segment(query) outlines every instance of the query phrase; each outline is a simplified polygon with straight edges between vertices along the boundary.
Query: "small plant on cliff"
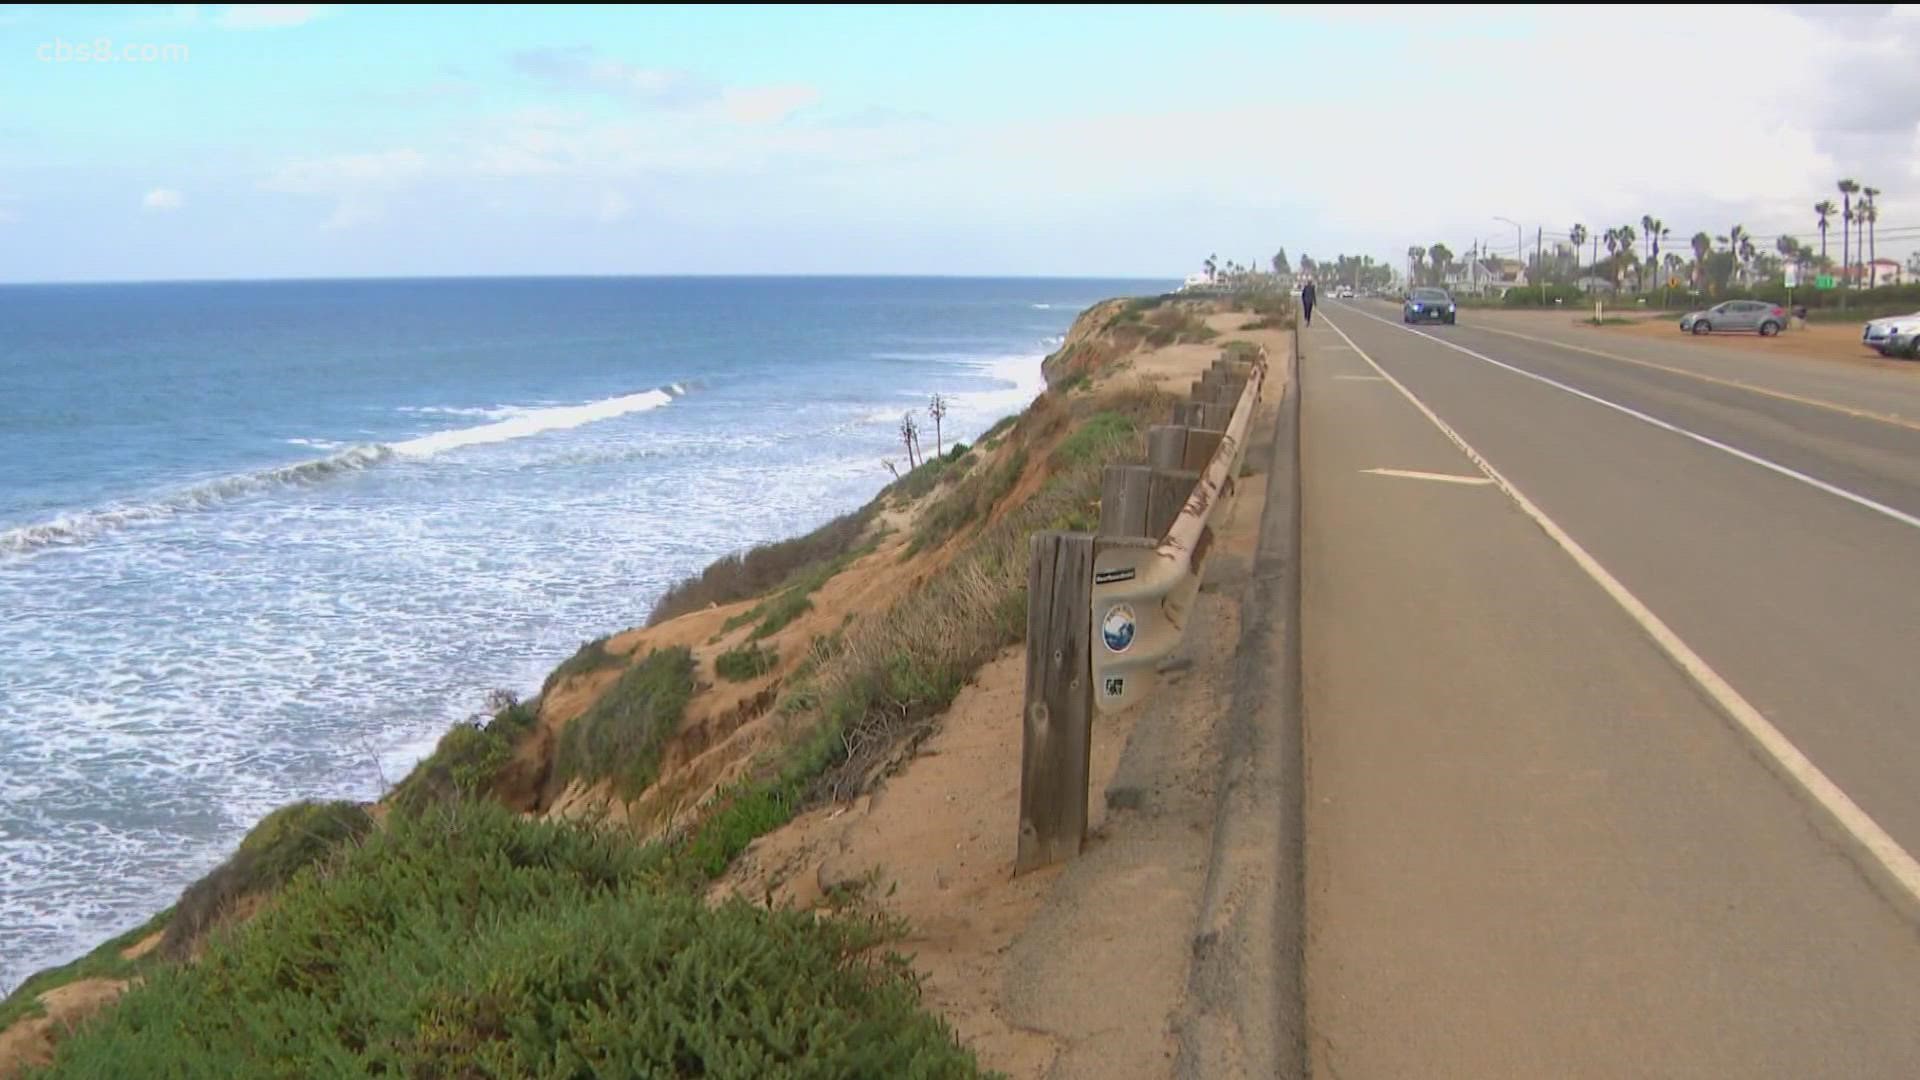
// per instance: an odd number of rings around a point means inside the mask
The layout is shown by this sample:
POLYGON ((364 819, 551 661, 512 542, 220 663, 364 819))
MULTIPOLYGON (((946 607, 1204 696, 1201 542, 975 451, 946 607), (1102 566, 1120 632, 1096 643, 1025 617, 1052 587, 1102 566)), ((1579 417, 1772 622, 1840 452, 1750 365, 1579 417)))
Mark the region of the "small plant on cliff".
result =
POLYGON ((622 659, 607 651, 608 636, 583 643, 573 656, 559 665, 549 674, 542 687, 543 695, 567 679, 618 665, 622 659))
POLYGON ((721 678, 735 682, 746 681, 763 676, 775 668, 778 656, 777 651, 771 648, 749 644, 720 654, 715 659, 715 672, 721 678))
POLYGON ((1052 462, 1055 469, 1071 467, 1107 450, 1110 444, 1134 438, 1137 430, 1134 420, 1125 414, 1112 411, 1103 411, 1088 418, 1057 446, 1052 455, 1052 462))
POLYGON ((857 512, 839 517, 804 536, 758 546, 744 553, 725 556, 707 567, 701 574, 686 579, 669 588, 654 607, 646 623, 651 626, 688 612, 763 595, 804 567, 831 560, 856 549, 883 501, 877 498, 857 512))
POLYGON ((948 404, 942 395, 936 393, 931 396, 928 408, 928 416, 934 421, 936 428, 936 457, 943 456, 945 452, 942 440, 942 422, 948 411, 948 404))
POLYGON ((561 779, 612 779, 623 796, 636 796, 656 779, 662 748, 679 727, 694 690, 694 663, 688 647, 674 647, 654 650, 645 659, 628 668, 594 705, 564 727, 555 755, 554 774, 561 779))
POLYGON ((484 796, 512 757, 515 744, 537 722, 537 710, 532 702, 520 702, 510 693, 498 690, 490 699, 491 717, 484 713, 454 727, 442 737, 434 752, 420 762, 392 792, 390 802, 404 812, 417 812, 439 802, 484 796))

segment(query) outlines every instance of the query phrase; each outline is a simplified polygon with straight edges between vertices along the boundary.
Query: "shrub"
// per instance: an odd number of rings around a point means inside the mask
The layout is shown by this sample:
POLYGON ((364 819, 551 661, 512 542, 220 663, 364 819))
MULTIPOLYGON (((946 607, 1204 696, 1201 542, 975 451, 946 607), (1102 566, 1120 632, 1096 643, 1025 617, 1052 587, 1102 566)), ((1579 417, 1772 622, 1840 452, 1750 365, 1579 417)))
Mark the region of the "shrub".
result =
POLYGON ((554 774, 564 779, 612 779, 621 793, 629 797, 639 794, 656 779, 661 750, 680 724, 694 691, 692 654, 686 646, 653 650, 644 660, 629 667, 595 704, 564 727, 555 753, 554 774))
POLYGON ((810 590, 792 588, 784 591, 757 609, 762 617, 750 636, 750 640, 759 640, 778 632, 813 607, 808 594, 810 590))
POLYGON ((919 498, 937 486, 949 464, 948 458, 936 456, 930 458, 883 489, 883 495, 892 498, 896 504, 910 502, 919 498))
POLYGON ((349 841, 360 838, 373 827, 372 817, 357 803, 301 801, 272 811, 249 831, 232 857, 183 892, 168 923, 160 950, 170 958, 183 958, 197 940, 245 897, 267 894, 284 886, 294 875, 349 841))
POLYGON ((1118 412, 1103 411, 1087 419, 1056 447, 1051 458, 1055 468, 1067 468, 1086 460, 1103 449, 1108 443, 1129 438, 1135 434, 1136 429, 1131 418, 1118 412))
POLYGON ((646 622, 649 626, 710 605, 731 603, 763 594, 791 576, 797 569, 836 558, 855 549, 882 500, 877 498, 858 511, 837 518, 803 537, 758 546, 742 554, 731 554, 710 564, 700 575, 682 581, 668 589, 656 603, 646 622))
POLYGON ((618 665, 622 659, 607 651, 606 647, 609 637, 604 636, 582 644, 574 655, 555 668, 543 683, 542 694, 547 693, 566 679, 618 665))
POLYGON ((997 439, 1001 437, 1017 423, 1019 416, 1015 414, 1004 417, 997 421, 981 436, 981 442, 997 439))
POLYGON ((417 812, 430 805, 445 801, 474 798, 486 794, 512 757, 515 744, 537 722, 537 709, 533 702, 520 702, 504 692, 495 695, 496 712, 484 724, 470 721, 456 725, 441 738, 434 752, 421 762, 397 785, 389 798, 393 805, 404 812, 417 812))
POLYGON ((709 908, 701 896, 658 886, 662 851, 589 826, 521 819, 500 807, 474 803, 440 807, 427 816, 398 818, 343 858, 332 874, 299 878, 268 910, 192 964, 163 968, 59 1047, 50 1075, 361 1076, 475 1077, 616 1075, 802 1077, 973 1076, 978 1066, 939 1021, 920 1010, 912 977, 898 958, 874 955, 886 934, 876 921, 765 911, 737 902, 709 908))
POLYGON ((1026 447, 1020 446, 1001 465, 985 472, 972 475, 956 489, 937 502, 923 514, 916 528, 914 539, 905 554, 910 557, 929 546, 937 544, 969 525, 985 520, 998 502, 1008 494, 1017 483, 1028 462, 1026 447))
POLYGON ((760 677, 773 670, 777 662, 778 651, 749 644, 720 654, 715 660, 716 675, 729 681, 740 682, 760 677))

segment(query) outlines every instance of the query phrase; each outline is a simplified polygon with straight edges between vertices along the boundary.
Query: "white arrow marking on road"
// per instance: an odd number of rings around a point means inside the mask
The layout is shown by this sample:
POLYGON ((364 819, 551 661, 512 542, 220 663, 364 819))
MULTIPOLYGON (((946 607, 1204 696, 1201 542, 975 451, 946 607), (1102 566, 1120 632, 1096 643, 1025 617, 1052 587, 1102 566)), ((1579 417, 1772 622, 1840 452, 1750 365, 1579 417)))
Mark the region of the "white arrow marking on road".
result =
POLYGON ((1375 475, 1472 485, 1482 485, 1491 484, 1492 480, 1485 476, 1465 476, 1383 468, 1362 469, 1362 472, 1375 475))

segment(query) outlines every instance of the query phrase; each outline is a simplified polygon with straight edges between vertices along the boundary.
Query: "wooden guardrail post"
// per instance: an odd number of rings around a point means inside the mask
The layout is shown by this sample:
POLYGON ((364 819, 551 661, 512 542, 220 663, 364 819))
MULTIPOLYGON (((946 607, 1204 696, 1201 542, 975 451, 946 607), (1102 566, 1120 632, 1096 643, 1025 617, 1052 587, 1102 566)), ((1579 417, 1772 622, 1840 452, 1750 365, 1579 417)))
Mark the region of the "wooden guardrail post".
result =
POLYGON ((1223 433, 1219 431, 1200 429, 1190 429, 1187 437, 1184 457, 1177 467, 1183 470, 1197 473, 1203 471, 1217 449, 1223 437, 1223 433))
POLYGON ((1103 537, 1146 536, 1147 512, 1153 469, 1145 465, 1109 465, 1103 472, 1099 527, 1098 534, 1103 537))
POLYGON ((1191 429, 1183 425, 1172 424, 1149 427, 1147 439, 1147 464, 1154 468, 1181 468, 1185 465, 1191 429))
POLYGON ((1016 874, 1074 857, 1079 853, 1086 834, 1092 711, 1090 616, 1095 539, 1089 534, 1048 532, 1033 535, 1030 552, 1025 703, 1022 731, 1022 766, 1016 874))
POLYGON ((1154 469, 1150 478, 1144 535, 1157 541, 1165 535, 1192 494, 1199 477, 1199 471, 1154 469))

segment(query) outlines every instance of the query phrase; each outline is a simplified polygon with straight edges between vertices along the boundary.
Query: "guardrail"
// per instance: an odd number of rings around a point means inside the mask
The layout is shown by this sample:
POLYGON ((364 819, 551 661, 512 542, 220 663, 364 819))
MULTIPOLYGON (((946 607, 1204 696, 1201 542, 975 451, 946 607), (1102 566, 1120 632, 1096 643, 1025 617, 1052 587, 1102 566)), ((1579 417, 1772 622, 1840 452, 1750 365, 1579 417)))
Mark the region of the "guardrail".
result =
POLYGON ((1192 388, 1189 400, 1175 406, 1173 423, 1149 429, 1147 464, 1110 466, 1104 475, 1099 533, 1043 532, 1032 537, 1029 579, 1027 680, 1023 724, 1021 796, 1016 873, 1072 858, 1082 849, 1087 821, 1093 711, 1112 712, 1138 704, 1152 693, 1160 664, 1180 644, 1217 524, 1225 520, 1268 369, 1264 348, 1249 360, 1224 353, 1192 388))

